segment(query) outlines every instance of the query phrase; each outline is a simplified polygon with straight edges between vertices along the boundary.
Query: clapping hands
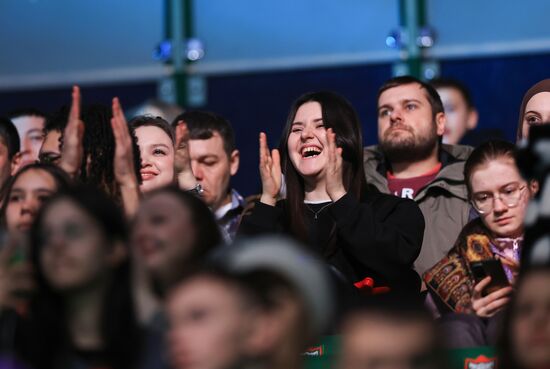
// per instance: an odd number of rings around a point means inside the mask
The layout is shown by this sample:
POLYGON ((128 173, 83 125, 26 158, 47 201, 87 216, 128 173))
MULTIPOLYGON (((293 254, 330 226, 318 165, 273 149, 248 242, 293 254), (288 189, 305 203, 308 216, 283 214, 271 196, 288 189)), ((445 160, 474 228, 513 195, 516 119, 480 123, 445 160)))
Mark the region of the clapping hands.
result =
POLYGON ((116 96, 112 101, 112 112, 111 125, 115 141, 114 170, 115 179, 121 187, 134 188, 138 188, 138 181, 136 177, 133 152, 132 139, 128 127, 119 99, 116 96))
POLYGON ((189 130, 186 123, 182 120, 177 122, 176 131, 175 156, 174 167, 178 182, 179 187, 184 190, 188 190, 194 188, 197 182, 192 170, 190 153, 189 150, 189 130))
POLYGON ((259 165, 262 184, 262 193, 260 201, 265 204, 275 206, 281 187, 282 176, 279 151, 276 148, 270 151, 267 142, 267 137, 265 133, 261 131, 259 138, 259 143, 260 165, 259 165))
POLYGON ((342 148, 336 147, 336 135, 331 127, 326 130, 327 140, 327 147, 324 149, 327 150, 327 166, 325 170, 325 177, 326 191, 333 202, 337 201, 347 193, 343 183, 343 167, 342 148))
MULTIPOLYGON (((282 171, 281 173, 280 152, 276 149, 270 150, 267 144, 267 139, 266 134, 262 132, 259 137, 260 173, 262 184, 262 191, 261 202, 271 206, 275 205, 281 189, 282 171)), ((336 147, 336 135, 331 127, 326 130, 326 147, 324 148, 327 158, 326 166, 324 169, 324 180, 327 194, 333 202, 338 200, 346 194, 346 190, 343 181, 343 165, 342 148, 336 147)))

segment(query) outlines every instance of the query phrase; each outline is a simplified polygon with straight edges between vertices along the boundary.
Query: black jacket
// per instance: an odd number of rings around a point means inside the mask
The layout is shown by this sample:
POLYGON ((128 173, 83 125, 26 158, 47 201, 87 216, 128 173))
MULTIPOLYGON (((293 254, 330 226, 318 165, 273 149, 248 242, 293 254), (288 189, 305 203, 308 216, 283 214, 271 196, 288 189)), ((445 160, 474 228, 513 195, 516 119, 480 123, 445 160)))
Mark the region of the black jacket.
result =
MULTIPOLYGON (((367 193, 360 203, 352 194, 347 194, 333 204, 318 212, 318 219, 314 219, 315 211, 306 209, 304 215, 309 237, 308 242, 311 248, 324 256, 328 263, 335 267, 351 284, 360 281, 367 277, 373 278, 376 286, 388 286, 393 290, 419 291, 421 281, 412 266, 421 249, 424 229, 424 218, 418 206, 414 201, 372 191, 367 193)), ((275 207, 258 202, 250 213, 244 216, 238 232, 238 236, 270 233, 283 233, 290 234, 290 220, 285 218, 285 201, 281 200, 275 207)))

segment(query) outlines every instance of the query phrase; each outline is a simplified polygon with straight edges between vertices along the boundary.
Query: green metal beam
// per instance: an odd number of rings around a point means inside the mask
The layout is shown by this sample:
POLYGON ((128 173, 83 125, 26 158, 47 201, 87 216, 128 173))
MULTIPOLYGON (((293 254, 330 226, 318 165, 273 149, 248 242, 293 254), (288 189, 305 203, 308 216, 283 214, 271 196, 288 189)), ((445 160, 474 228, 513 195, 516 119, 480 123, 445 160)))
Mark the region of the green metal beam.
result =
POLYGON ((402 60, 407 64, 408 74, 418 78, 422 77, 422 49, 417 45, 416 40, 419 35, 419 30, 426 25, 427 18, 426 9, 426 0, 399 0, 399 12, 400 24, 408 36, 406 50, 403 54, 402 60))
POLYGON ((184 34, 185 38, 191 38, 195 37, 194 17, 193 14, 193 1, 191 0, 184 0, 183 6, 184 30, 184 34))
POLYGON ((171 17, 172 9, 172 4, 171 0, 165 0, 164 3, 164 40, 168 40, 171 39, 172 25, 171 17))
POLYGON ((182 106, 188 106, 189 97, 188 94, 188 66, 191 62, 184 57, 185 49, 185 41, 195 36, 193 13, 193 0, 165 0, 165 33, 166 39, 170 40, 172 47, 172 57, 169 63, 173 66, 174 71, 172 77, 175 95, 175 102, 182 106))

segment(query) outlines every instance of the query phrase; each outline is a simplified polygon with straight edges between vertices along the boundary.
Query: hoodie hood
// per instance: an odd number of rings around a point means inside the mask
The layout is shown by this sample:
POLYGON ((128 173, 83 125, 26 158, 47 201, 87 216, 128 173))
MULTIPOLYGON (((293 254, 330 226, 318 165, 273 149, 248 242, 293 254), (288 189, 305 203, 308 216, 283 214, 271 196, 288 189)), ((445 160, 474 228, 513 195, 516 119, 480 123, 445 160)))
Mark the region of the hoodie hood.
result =
POLYGON ((520 108, 519 115, 519 119, 517 131, 516 141, 519 142, 523 137, 522 133, 523 125, 523 118, 525 111, 526 106, 530 99, 535 95, 542 92, 550 92, 550 79, 545 79, 540 81, 531 87, 525 94, 522 101, 520 108))

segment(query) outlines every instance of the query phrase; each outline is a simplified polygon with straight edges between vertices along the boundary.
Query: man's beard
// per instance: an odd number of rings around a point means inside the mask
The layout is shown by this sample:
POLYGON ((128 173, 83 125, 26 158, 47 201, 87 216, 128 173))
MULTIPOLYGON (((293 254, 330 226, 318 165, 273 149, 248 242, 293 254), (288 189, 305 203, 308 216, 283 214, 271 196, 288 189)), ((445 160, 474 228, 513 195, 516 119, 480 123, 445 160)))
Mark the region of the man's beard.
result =
POLYGON ((380 141, 379 147, 391 164, 392 163, 415 162, 421 161, 427 158, 432 154, 438 143, 439 138, 437 135, 435 121, 428 135, 422 136, 416 135, 409 127, 403 126, 403 128, 409 132, 406 138, 393 140, 384 136, 380 141))

